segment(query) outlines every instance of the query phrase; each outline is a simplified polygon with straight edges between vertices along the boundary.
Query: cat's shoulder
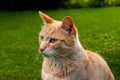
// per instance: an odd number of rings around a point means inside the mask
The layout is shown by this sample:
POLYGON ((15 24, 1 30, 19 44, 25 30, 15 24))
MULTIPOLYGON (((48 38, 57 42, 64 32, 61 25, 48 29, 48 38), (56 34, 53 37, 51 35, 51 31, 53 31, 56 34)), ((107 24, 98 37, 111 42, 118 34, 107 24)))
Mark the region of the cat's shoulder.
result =
POLYGON ((100 61, 105 62, 104 60, 99 54, 89 50, 86 50, 87 55, 89 60, 96 63, 97 62, 102 62, 100 61))

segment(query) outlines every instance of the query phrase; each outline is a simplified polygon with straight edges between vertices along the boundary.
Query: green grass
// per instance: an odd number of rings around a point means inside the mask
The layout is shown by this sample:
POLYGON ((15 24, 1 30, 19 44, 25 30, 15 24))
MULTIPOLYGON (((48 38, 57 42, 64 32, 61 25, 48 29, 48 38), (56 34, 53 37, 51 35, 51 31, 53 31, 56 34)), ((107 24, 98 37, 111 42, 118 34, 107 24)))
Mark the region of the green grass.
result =
MULTIPOLYGON (((38 50, 39 46, 38 41, 38 34, 41 28, 42 23, 41 19, 40 19, 37 11, 33 11, 15 12, 1 11, 0 14, 0 80, 42 80, 40 72, 41 72, 42 57, 41 55, 39 56, 38 50)), ((42 11, 44 12, 50 16, 58 20, 62 20, 65 15, 70 16, 73 18, 76 25, 79 31, 79 37, 81 41, 81 42, 86 49, 89 49, 98 53, 105 58, 115 76, 116 80, 120 80, 120 53, 120 7, 112 7, 110 8, 99 8, 89 9, 91 8, 79 9, 59 10, 52 10, 42 11)))

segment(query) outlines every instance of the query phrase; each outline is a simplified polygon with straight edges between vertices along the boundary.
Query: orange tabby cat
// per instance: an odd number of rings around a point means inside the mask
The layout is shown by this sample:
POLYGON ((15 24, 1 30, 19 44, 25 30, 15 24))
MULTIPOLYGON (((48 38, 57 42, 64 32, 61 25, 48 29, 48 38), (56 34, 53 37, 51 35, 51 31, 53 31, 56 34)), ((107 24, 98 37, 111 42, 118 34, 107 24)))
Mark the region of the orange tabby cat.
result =
POLYGON ((78 37, 78 32, 71 18, 69 17, 68 16, 63 19, 63 21, 58 21, 51 18, 45 14, 41 12, 39 12, 40 16, 41 16, 43 21, 44 21, 44 24, 41 31, 39 35, 40 51, 44 57, 42 68, 42 79, 45 80, 114 80, 114 77, 112 73, 104 59, 97 54, 91 51, 87 50, 84 49, 80 43, 78 37))

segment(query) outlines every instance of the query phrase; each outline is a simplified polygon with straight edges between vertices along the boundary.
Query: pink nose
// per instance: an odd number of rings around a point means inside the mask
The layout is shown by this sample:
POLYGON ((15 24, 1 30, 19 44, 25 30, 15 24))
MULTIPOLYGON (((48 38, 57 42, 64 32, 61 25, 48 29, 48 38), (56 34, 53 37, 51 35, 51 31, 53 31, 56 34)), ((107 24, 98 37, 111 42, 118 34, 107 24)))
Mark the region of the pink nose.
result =
POLYGON ((42 52, 46 49, 41 48, 40 47, 40 51, 42 52))

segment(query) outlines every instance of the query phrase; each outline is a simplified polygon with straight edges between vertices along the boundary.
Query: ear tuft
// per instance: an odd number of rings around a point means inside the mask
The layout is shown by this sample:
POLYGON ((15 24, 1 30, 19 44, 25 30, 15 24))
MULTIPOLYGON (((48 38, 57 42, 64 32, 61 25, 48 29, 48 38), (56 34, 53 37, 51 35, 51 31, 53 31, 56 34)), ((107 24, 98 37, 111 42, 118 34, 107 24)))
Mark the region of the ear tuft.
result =
POLYGON ((40 11, 39 12, 39 13, 41 17, 44 22, 44 24, 53 23, 54 19, 51 18, 47 15, 40 11))
POLYGON ((73 33, 75 29, 74 28, 74 24, 72 18, 68 16, 67 16, 63 19, 62 26, 62 27, 67 33, 72 34, 73 33))

